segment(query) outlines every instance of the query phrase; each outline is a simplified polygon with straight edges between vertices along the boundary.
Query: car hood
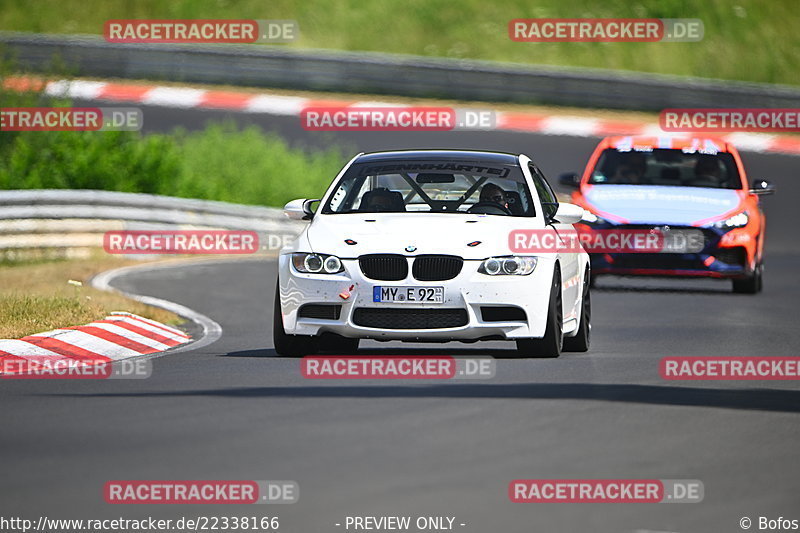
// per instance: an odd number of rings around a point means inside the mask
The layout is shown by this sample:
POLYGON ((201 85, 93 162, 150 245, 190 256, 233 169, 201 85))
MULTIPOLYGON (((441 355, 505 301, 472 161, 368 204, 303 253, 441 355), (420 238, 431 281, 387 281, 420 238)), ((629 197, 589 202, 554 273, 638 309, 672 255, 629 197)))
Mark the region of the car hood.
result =
POLYGON ((508 244, 509 234, 512 230, 542 228, 542 223, 538 218, 458 214, 393 213, 362 213, 350 214, 321 215, 315 218, 307 230, 308 241, 313 252, 337 255, 343 258, 352 258, 371 253, 391 253, 407 255, 430 254, 442 254, 455 255, 468 259, 481 259, 494 255, 507 255, 511 253, 508 244), (345 243, 349 239, 357 243, 352 245, 345 243), (478 245, 467 245, 479 241, 478 245))
POLYGON ((719 217, 736 210, 741 206, 744 196, 742 192, 737 190, 690 187, 623 185, 604 185, 590 186, 582 192, 591 211, 613 222, 622 222, 634 224, 650 224, 693 225, 706 219, 719 217))

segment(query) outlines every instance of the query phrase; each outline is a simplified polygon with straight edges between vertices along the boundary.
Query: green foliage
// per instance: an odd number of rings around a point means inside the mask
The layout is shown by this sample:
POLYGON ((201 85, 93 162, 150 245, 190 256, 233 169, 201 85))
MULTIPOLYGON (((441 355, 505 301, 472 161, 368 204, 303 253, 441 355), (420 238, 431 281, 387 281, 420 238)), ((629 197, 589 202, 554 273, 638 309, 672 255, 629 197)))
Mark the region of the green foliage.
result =
POLYGON ((254 125, 238 132, 234 124, 210 125, 202 132, 180 133, 175 137, 183 170, 178 179, 174 181, 174 189, 167 193, 182 197, 205 198, 240 203, 282 206, 289 200, 304 197, 320 197, 346 160, 346 156, 338 149, 307 153, 301 150, 292 148, 278 135, 266 134, 254 125))
POLYGON ((266 134, 255 126, 239 131, 232 124, 210 125, 206 130, 191 133, 179 132, 174 136, 159 134, 142 136, 134 132, 22 132, 0 146, 0 189, 94 189, 157 194, 249 204, 279 206, 294 198, 319 196, 329 184, 343 163, 345 157, 337 150, 311 153, 292 148, 276 135, 266 134))
POLYGON ((9 143, 3 143, 0 156, 0 189, 104 189, 128 192, 158 193, 164 181, 179 174, 180 164, 173 141, 166 137, 143 137, 131 132, 21 132, 9 143))
MULTIPOLYGON (((24 132, 0 131, 0 189, 93 189, 156 194, 260 205, 281 206, 291 199, 320 196, 345 161, 345 155, 337 149, 309 153, 290 146, 279 136, 265 133, 254 125, 240 131, 233 123, 211 124, 204 130, 193 132, 179 130, 170 134, 143 135, 138 132, 24 132)), ((4 72, 16 72, 9 64, 0 64, 0 108, 69 105, 35 90, 23 91, 3 89, 4 72)))

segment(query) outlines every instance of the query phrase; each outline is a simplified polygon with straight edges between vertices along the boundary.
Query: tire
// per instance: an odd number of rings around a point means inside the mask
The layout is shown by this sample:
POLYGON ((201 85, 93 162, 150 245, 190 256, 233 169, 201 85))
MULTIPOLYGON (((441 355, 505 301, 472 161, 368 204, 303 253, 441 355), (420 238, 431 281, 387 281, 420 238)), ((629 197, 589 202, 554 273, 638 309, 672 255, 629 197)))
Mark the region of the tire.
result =
POLYGON ((585 352, 589 350, 591 337, 591 307, 590 274, 587 273, 583 286, 583 293, 579 318, 580 320, 578 332, 574 337, 565 337, 563 344, 563 351, 568 352, 585 352))
POLYGON ((763 264, 759 263, 752 275, 744 279, 738 280, 736 279, 732 280, 733 292, 735 293, 748 294, 758 294, 763 288, 763 264))
POLYGON ((355 355, 359 347, 360 339, 356 338, 350 338, 331 333, 326 333, 321 336, 319 340, 319 351, 325 353, 336 355, 355 355))
POLYGON ((279 286, 276 282, 273 316, 273 342, 276 353, 281 356, 292 357, 300 357, 316 353, 318 344, 318 338, 311 336, 307 336, 287 335, 284 328, 280 303, 280 293, 279 286))
POLYGON ((532 338, 520 339, 516 340, 518 357, 541 358, 556 358, 560 356, 563 344, 563 316, 561 292, 561 280, 560 273, 556 265, 556 271, 553 276, 545 335, 541 338, 532 338))

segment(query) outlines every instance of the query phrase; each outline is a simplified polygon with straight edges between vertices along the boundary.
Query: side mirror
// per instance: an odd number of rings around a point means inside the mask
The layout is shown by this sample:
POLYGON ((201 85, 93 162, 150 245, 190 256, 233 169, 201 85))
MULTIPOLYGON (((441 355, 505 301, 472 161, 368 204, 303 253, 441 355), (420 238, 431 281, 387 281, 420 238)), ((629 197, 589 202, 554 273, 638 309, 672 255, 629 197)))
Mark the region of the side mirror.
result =
POLYGON ((559 176, 559 182, 563 185, 573 188, 578 188, 580 183, 580 177, 577 173, 573 172, 564 173, 559 176))
POLYGON ((749 192, 756 195, 770 195, 775 193, 776 189, 773 184, 766 180, 761 179, 757 179, 752 182, 751 188, 749 192))
POLYGON ((554 221, 564 224, 574 224, 579 222, 583 219, 585 212, 583 208, 577 205, 568 203, 559 203, 558 208, 553 218, 554 221))
POLYGON ((288 202, 284 207, 284 214, 289 218, 295 220, 310 220, 313 218, 314 214, 310 207, 312 203, 320 201, 318 199, 299 199, 288 202))

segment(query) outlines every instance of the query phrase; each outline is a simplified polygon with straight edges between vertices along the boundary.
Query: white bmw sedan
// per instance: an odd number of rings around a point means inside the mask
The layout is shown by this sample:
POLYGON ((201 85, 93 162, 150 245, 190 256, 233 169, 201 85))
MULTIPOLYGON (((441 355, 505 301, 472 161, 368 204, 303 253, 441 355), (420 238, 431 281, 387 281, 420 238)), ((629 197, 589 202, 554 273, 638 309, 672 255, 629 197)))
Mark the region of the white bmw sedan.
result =
POLYGON ((285 206, 288 217, 311 222, 294 242, 281 250, 274 313, 274 346, 279 355, 300 356, 323 352, 349 355, 357 351, 360 339, 430 342, 497 340, 514 341, 521 357, 558 357, 562 351, 586 351, 589 347, 591 323, 589 256, 580 248, 528 254, 513 253, 510 234, 530 229, 555 238, 583 217, 583 209, 571 204, 559 203, 542 173, 527 156, 490 152, 443 150, 416 150, 359 154, 343 168, 321 200, 294 200, 285 206))

